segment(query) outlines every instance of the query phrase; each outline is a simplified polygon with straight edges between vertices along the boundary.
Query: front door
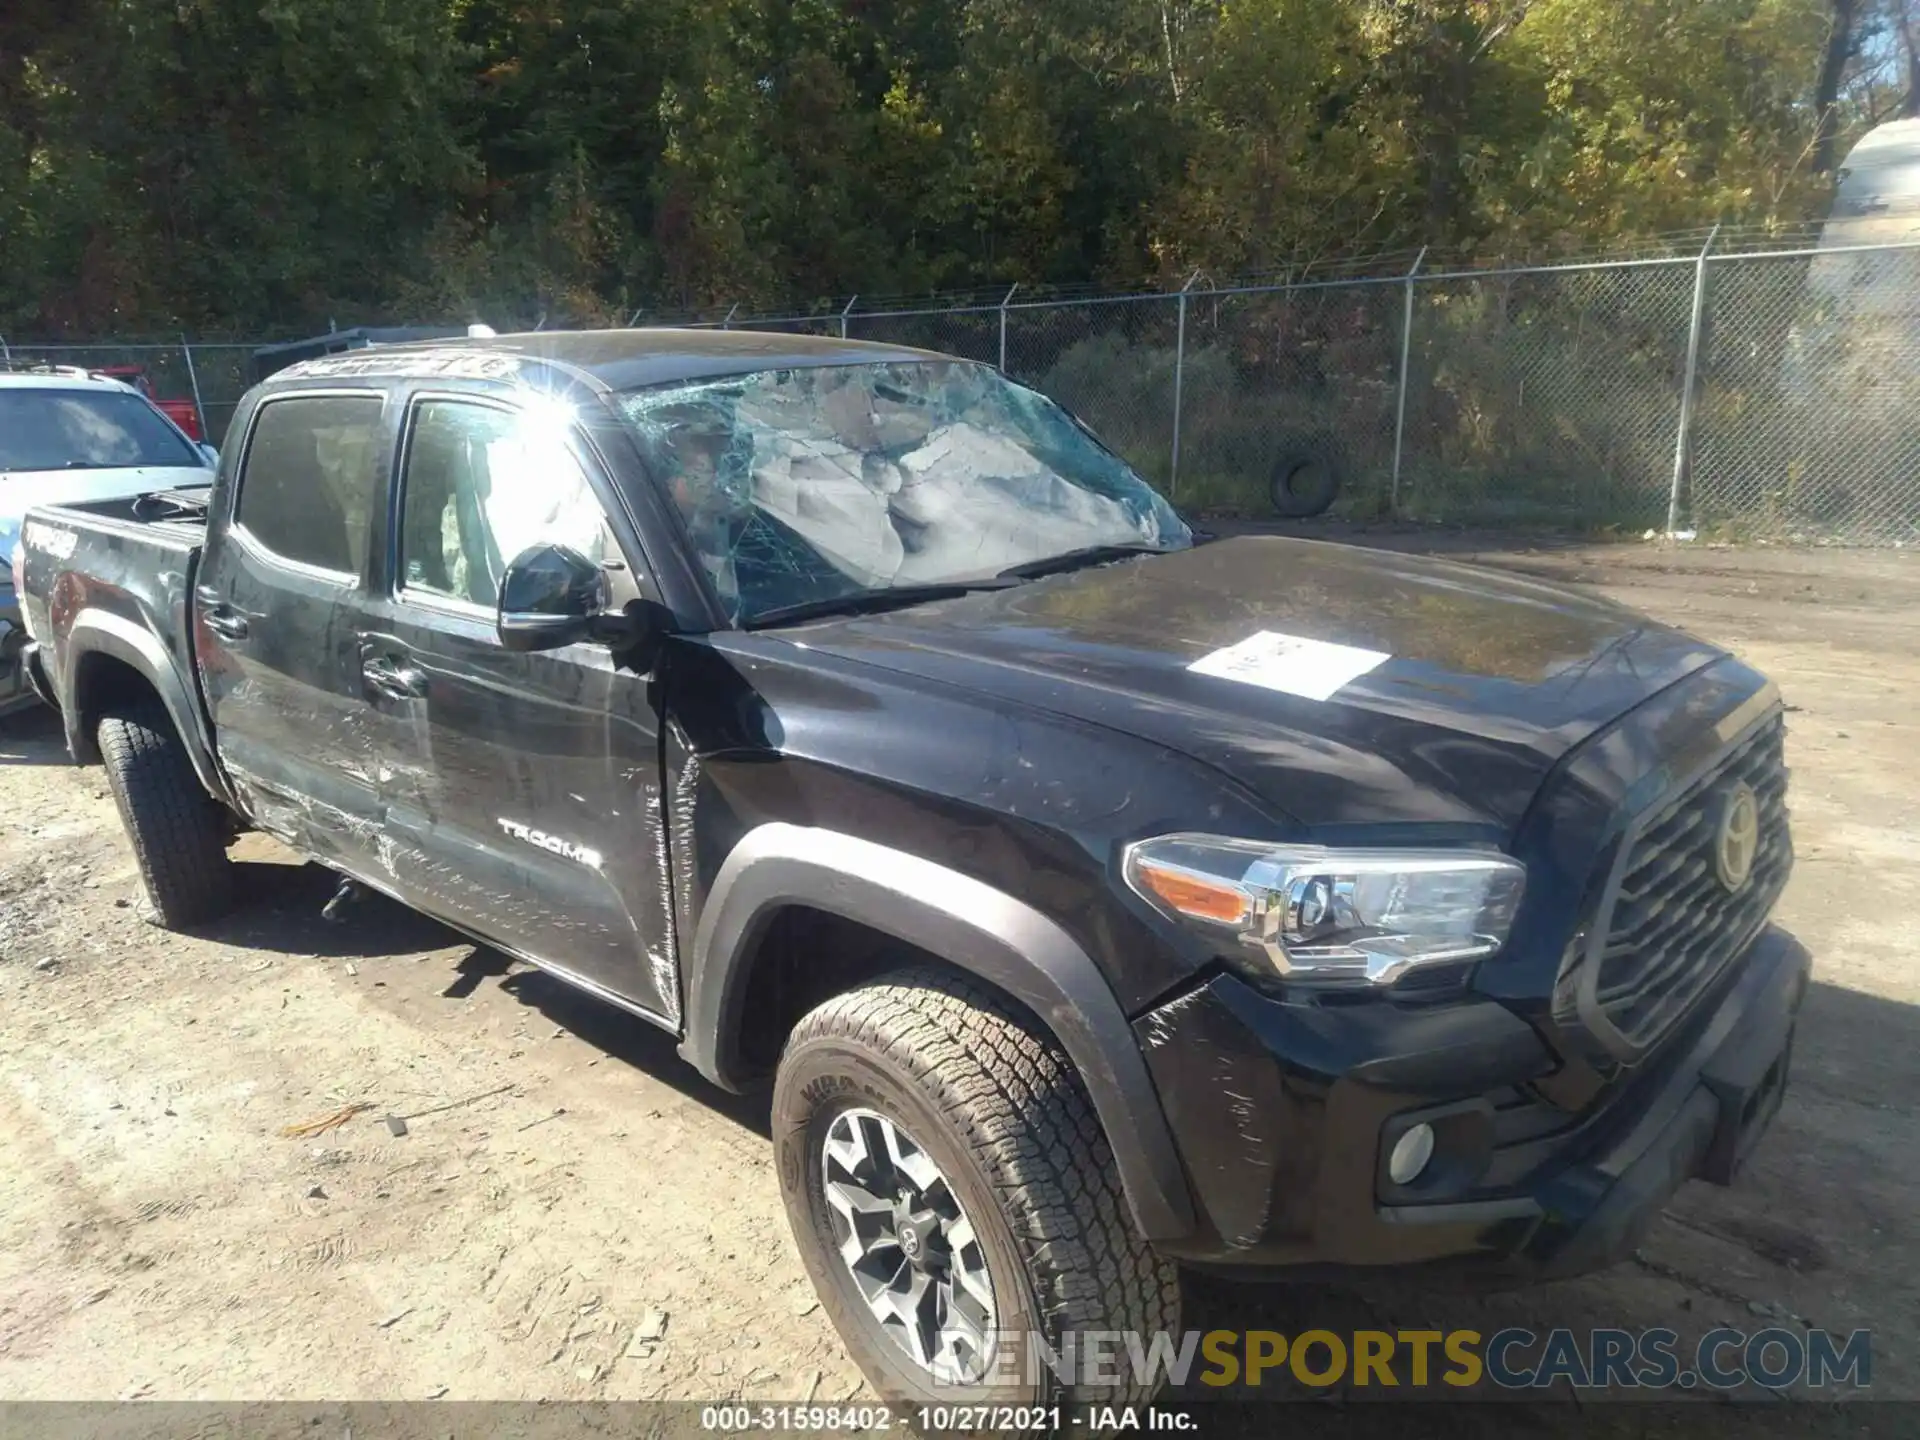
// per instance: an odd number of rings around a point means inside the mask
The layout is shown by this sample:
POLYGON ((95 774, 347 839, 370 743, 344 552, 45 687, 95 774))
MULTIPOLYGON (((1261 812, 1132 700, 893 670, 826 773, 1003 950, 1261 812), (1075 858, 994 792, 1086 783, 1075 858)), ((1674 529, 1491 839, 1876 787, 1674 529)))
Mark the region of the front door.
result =
POLYGON ((504 650, 494 633, 498 585, 506 562, 533 543, 562 542, 606 563, 616 598, 635 593, 628 558, 621 554, 589 477, 590 455, 555 417, 473 397, 422 395, 413 399, 404 432, 390 596, 359 637, 360 662, 390 746, 381 769, 386 828, 381 860, 401 896, 517 953, 565 970, 666 1020, 678 1022, 679 1000, 662 815, 660 729, 648 678, 622 669, 606 647, 585 643, 531 655, 504 650))
POLYGON ((192 597, 197 649, 221 761, 260 827, 304 851, 353 872, 364 869, 375 853, 380 804, 376 746, 362 694, 357 634, 368 597, 367 574, 388 451, 383 393, 294 393, 264 403, 252 418, 236 472, 231 511, 216 518, 192 597))

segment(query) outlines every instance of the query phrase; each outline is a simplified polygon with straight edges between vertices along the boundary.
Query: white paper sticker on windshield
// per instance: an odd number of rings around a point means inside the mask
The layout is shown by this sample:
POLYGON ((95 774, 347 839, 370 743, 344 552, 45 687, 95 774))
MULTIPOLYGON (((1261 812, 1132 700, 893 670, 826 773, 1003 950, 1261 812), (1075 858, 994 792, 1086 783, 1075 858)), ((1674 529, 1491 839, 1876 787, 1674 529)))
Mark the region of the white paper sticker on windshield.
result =
POLYGON ((1342 686, 1371 671, 1391 657, 1386 653, 1263 630, 1232 646, 1209 653, 1187 667, 1192 671, 1322 701, 1331 698, 1342 686))

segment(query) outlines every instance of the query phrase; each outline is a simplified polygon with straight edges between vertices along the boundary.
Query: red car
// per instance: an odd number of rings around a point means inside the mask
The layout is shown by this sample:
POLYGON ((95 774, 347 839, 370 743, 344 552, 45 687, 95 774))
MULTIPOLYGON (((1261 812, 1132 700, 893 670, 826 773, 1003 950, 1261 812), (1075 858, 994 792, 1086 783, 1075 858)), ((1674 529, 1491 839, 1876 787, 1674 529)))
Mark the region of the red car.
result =
POLYGON ((191 398, 162 399, 153 395, 151 384, 142 366, 131 364, 101 367, 91 370, 93 374, 118 380, 135 388, 173 421, 195 443, 205 441, 205 432, 197 403, 191 398))

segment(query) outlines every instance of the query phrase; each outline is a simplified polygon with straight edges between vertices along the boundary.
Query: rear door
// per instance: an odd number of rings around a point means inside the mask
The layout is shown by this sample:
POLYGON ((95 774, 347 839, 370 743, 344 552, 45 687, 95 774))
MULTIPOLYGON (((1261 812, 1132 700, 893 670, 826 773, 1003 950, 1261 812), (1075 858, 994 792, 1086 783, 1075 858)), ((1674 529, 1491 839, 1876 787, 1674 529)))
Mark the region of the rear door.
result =
POLYGON ((660 792, 660 728, 647 677, 620 667, 605 646, 584 643, 532 655, 504 650, 495 631, 499 579, 507 561, 534 543, 562 542, 606 564, 616 605, 638 593, 635 572, 608 525, 602 495, 613 499, 590 449, 560 412, 543 404, 526 409, 480 395, 424 392, 412 396, 405 425, 384 608, 359 637, 362 668, 392 751, 381 758, 390 873, 405 899, 531 958, 557 966, 670 1022, 678 1020, 678 1000, 660 792))
POLYGON ((195 643, 220 758, 260 826, 304 850, 353 870, 365 870, 375 858, 380 799, 374 742, 362 693, 358 636, 368 595, 369 562, 384 531, 384 479, 391 452, 385 395, 378 390, 298 391, 264 400, 252 414, 232 484, 213 523, 194 590, 195 643))

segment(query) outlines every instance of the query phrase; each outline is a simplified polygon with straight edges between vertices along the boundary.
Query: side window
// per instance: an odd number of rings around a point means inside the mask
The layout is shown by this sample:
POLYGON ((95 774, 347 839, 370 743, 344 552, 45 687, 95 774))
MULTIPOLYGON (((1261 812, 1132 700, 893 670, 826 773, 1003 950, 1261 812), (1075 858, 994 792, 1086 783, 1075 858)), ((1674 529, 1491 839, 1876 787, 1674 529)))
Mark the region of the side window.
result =
POLYGON ((298 396, 266 402, 256 420, 240 475, 236 521, 261 544, 280 557, 348 575, 361 574, 381 487, 378 461, 384 404, 380 396, 298 396))
POLYGON ((416 407, 403 474, 399 572, 403 588, 493 608, 504 566, 529 546, 545 543, 565 544, 598 561, 613 553, 604 515, 582 467, 568 446, 565 427, 542 415, 454 401, 425 400, 416 407))

